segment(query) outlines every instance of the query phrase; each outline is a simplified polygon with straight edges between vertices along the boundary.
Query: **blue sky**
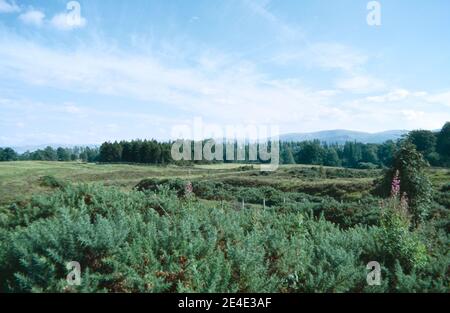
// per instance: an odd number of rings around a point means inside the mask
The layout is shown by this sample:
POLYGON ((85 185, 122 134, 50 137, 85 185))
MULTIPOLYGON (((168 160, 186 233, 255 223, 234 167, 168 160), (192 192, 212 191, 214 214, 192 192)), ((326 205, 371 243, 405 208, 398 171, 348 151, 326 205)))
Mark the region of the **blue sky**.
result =
POLYGON ((372 132, 393 129, 437 129, 450 119, 450 2, 446 0, 424 1, 381 1, 381 26, 369 26, 366 21, 368 0, 306 0, 300 1, 276 0, 207 0, 203 1, 103 0, 80 1, 81 18, 68 25, 66 1, 0 0, 0 146, 16 146, 49 143, 77 144, 97 143, 107 140, 142 138, 168 139, 173 126, 189 123, 198 116, 206 123, 225 125, 271 124, 278 125, 282 133, 315 131, 330 129, 346 129, 372 132))

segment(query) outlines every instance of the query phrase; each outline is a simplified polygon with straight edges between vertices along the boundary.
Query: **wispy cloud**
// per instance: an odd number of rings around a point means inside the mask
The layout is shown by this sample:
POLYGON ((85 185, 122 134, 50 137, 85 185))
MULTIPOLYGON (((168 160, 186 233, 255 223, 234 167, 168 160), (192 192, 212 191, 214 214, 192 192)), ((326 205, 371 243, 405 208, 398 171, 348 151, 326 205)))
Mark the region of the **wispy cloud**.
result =
POLYGON ((384 81, 369 74, 365 69, 365 67, 369 60, 369 56, 362 52, 347 45, 333 42, 319 42, 315 43, 306 43, 303 48, 294 50, 287 50, 277 54, 272 60, 277 64, 288 66, 295 64, 302 64, 306 67, 326 71, 337 71, 335 81, 334 87, 344 91, 358 94, 376 92, 383 90, 387 86, 384 81))
MULTIPOLYGON (((265 29, 262 38, 252 41, 251 33, 244 29, 237 35, 248 40, 252 54, 244 52, 249 48, 235 45, 211 38, 209 31, 193 36, 194 26, 188 32, 178 31, 174 22, 175 33, 185 38, 178 40, 137 30, 126 32, 131 26, 122 21, 120 33, 113 27, 98 29, 99 25, 110 26, 105 17, 89 20, 90 29, 78 33, 73 37, 53 29, 65 31, 87 27, 87 18, 71 19, 69 9, 63 13, 60 6, 44 6, 38 11, 28 7, 20 7, 12 1, 0 0, 0 4, 7 4, 22 11, 0 26, 0 92, 5 99, 0 100, 0 129, 7 129, 8 135, 2 134, 3 142, 35 140, 79 143, 79 141, 98 142, 103 140, 153 136, 160 137, 170 133, 171 124, 188 122, 194 117, 202 117, 207 122, 219 124, 280 124, 282 132, 309 131, 322 129, 347 128, 358 130, 375 131, 393 128, 437 128, 450 118, 450 89, 415 91, 406 84, 393 84, 391 80, 401 81, 393 72, 377 74, 370 69, 376 68, 370 46, 350 40, 327 42, 327 36, 306 35, 298 24, 288 23, 281 13, 284 6, 267 1, 233 2, 233 6, 226 4, 227 10, 239 13, 239 24, 226 18, 226 27, 239 25, 250 20, 265 29), (19 26, 12 32, 14 20, 40 27, 38 33, 19 26), (66 130, 63 135, 57 133, 63 126, 66 130), (30 97, 26 101, 20 97, 30 97)), ((201 12, 194 11, 181 17, 184 26, 192 15, 191 22, 208 21, 206 10, 201 12)), ((224 32, 223 25, 213 25, 224 32)), ((150 28, 158 25, 142 23, 150 28)), ((95 4, 85 10, 95 8, 95 4)), ((92 11, 87 16, 91 19, 92 11)))
MULTIPOLYGON (((182 116, 205 116, 212 122, 227 123, 275 123, 285 125, 287 130, 294 130, 298 131, 316 129, 320 124, 324 128, 342 128, 342 125, 359 125, 362 130, 379 130, 380 124, 385 128, 391 128, 381 121, 400 119, 408 123, 420 115, 411 112, 430 112, 430 108, 424 109, 419 102, 425 99, 430 99, 425 103, 432 104, 431 100, 446 102, 447 98, 445 93, 433 97, 428 93, 426 98, 423 93, 407 91, 398 88, 386 93, 361 98, 349 103, 342 100, 342 92, 352 91, 357 97, 361 91, 375 93, 379 89, 383 90, 387 87, 381 82, 365 76, 344 79, 336 83, 338 90, 311 88, 300 80, 292 79, 278 79, 271 77, 248 60, 238 59, 220 54, 216 60, 214 53, 206 54, 199 54, 199 58, 189 66, 175 65, 151 53, 138 54, 116 49, 92 47, 68 51, 53 49, 18 38, 8 37, 0 38, 0 69, 4 74, 4 78, 20 80, 31 85, 53 88, 77 93, 101 96, 116 96, 130 100, 127 110, 132 107, 135 101, 144 102, 146 107, 156 112, 156 116, 163 118, 166 112, 175 112, 182 116), (388 105, 394 101, 399 102, 395 109, 383 110, 379 104, 388 105), (416 107, 411 107, 410 96, 415 97, 416 107), (368 121, 379 120, 381 124, 368 121), (364 123, 353 120, 357 117, 364 123)), ((434 127, 449 118, 442 113, 426 113, 418 124, 434 127), (439 117, 433 121, 429 116, 439 117)), ((67 113, 78 115, 83 112, 78 106, 64 105, 63 109, 67 113)), ((339 68, 346 67, 339 62, 339 68)))
POLYGON ((367 97, 367 100, 371 102, 382 103, 391 102, 395 102, 405 100, 411 97, 417 97, 422 98, 426 96, 428 94, 425 92, 414 92, 404 89, 396 89, 384 94, 376 96, 367 97))
POLYGON ((70 30, 78 28, 82 28, 86 26, 87 24, 87 20, 83 17, 82 16, 74 17, 71 13, 67 13, 63 12, 56 15, 51 19, 50 24, 57 29, 62 30, 70 30))
POLYGON ((335 43, 326 43, 322 42, 320 43, 316 43, 309 46, 307 56, 306 54, 307 59, 315 65, 327 69, 337 69, 349 72, 354 72, 359 70, 368 62, 368 56, 363 53, 343 44, 335 43))
POLYGON ((367 62, 369 58, 367 55, 347 45, 337 43, 319 42, 317 43, 308 43, 303 46, 292 49, 288 49, 275 55, 272 60, 276 63, 283 64, 290 64, 300 62, 306 66, 321 68, 327 70, 341 70, 347 72, 353 72, 361 70, 367 62))
POLYGON ((436 93, 410 90, 402 88, 393 88, 385 92, 377 95, 357 98, 351 101, 345 101, 342 105, 343 110, 347 110, 352 113, 353 120, 369 124, 376 128, 377 123, 384 126, 387 129, 396 129, 400 128, 407 129, 416 129, 420 128, 427 129, 439 129, 446 121, 450 120, 450 112, 446 106, 447 104, 445 94, 450 94, 450 92, 436 93))
POLYGON ((4 38, 0 42, 0 69, 12 79, 19 79, 29 84, 85 93, 126 97, 140 101, 145 101, 151 106, 160 107, 165 105, 194 116, 207 116, 213 119, 240 122, 249 121, 278 123, 292 121, 312 122, 326 117, 332 109, 327 103, 331 94, 313 90, 294 80, 279 80, 267 77, 248 61, 235 59, 224 63, 222 59, 206 62, 204 55, 196 65, 188 67, 172 66, 152 55, 138 55, 121 52, 113 53, 96 49, 87 49, 72 51, 59 51, 18 39, 4 38), (204 64, 216 64, 213 67, 204 64))
POLYGON ((187 121, 171 117, 165 118, 157 115, 140 112, 134 113, 127 110, 116 109, 112 107, 107 110, 100 110, 86 103, 82 105, 74 102, 69 102, 54 104, 27 99, 0 99, 0 110, 4 113, 0 117, 0 128, 7 130, 0 137, 0 146, 12 146, 32 144, 46 144, 50 143, 67 144, 99 143, 109 140, 133 139, 152 136, 156 138, 169 139, 170 131, 168 125, 187 123, 187 121), (42 127, 44 122, 47 127, 42 127))
POLYGON ((301 28, 295 25, 291 25, 270 11, 269 7, 271 3, 271 0, 245 0, 244 3, 251 12, 255 15, 260 17, 270 24, 274 28, 275 28, 281 40, 286 40, 304 39, 304 33, 301 28))
MULTIPOLYGON (((81 15, 80 7, 74 6, 76 7, 68 7, 68 11, 58 13, 48 20, 46 20, 46 13, 42 10, 36 10, 31 7, 25 12, 19 15, 18 19, 25 24, 36 26, 41 26, 45 24, 49 25, 56 29, 64 31, 76 29, 85 27, 87 24, 87 19, 81 15)), ((8 0, 0 0, 0 13, 11 13, 24 11, 14 1, 8 2, 8 0)))
POLYGON ((336 88, 346 91, 359 94, 376 92, 382 90, 386 87, 385 83, 383 81, 373 77, 366 75, 353 74, 345 78, 341 78, 336 81, 336 88))
POLYGON ((0 13, 9 13, 20 12, 20 8, 14 1, 4 0, 0 0, 0 13))
POLYGON ((40 27, 41 26, 43 25, 45 17, 45 15, 42 11, 38 10, 31 9, 26 12, 19 15, 19 18, 23 23, 40 27))
POLYGON ((448 91, 446 92, 438 93, 434 95, 431 95, 427 97, 427 100, 433 103, 438 103, 443 104, 450 107, 450 91, 448 91))

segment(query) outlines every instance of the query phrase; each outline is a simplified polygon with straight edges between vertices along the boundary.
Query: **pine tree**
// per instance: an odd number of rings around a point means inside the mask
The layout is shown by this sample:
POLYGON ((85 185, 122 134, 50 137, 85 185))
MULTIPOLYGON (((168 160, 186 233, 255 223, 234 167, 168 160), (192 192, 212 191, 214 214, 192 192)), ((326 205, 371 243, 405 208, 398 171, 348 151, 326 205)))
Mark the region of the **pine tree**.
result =
POLYGON ((282 154, 281 156, 281 160, 283 164, 295 164, 295 161, 293 155, 292 150, 288 145, 284 145, 283 148, 282 154))

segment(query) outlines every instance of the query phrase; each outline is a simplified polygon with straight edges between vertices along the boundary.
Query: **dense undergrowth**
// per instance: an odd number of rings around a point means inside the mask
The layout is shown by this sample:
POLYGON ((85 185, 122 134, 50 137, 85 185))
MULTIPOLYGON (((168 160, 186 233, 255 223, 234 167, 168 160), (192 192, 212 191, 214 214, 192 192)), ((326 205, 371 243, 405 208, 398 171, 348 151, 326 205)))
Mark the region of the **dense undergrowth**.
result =
POLYGON ((11 206, 0 209, 0 290, 6 292, 280 292, 449 292, 448 209, 444 205, 448 199, 448 190, 441 189, 436 195, 435 210, 419 228, 413 230, 405 219, 394 211, 395 204, 377 205, 379 199, 371 196, 351 203, 294 192, 285 192, 272 188, 254 189, 245 186, 230 190, 228 185, 215 186, 210 183, 193 183, 193 194, 166 183, 152 190, 124 192, 114 188, 95 185, 65 186, 50 195, 36 197, 24 207, 11 206), (80 286, 68 286, 66 280, 66 263, 74 260, 81 264, 82 281, 80 286), (366 263, 377 260, 382 266, 382 285, 368 287, 366 263), (246 201, 261 204, 261 195, 267 200, 266 207, 255 205, 238 208, 231 199, 247 196, 246 201))
MULTIPOLYGON (((357 224, 376 225, 380 214, 379 198, 373 197, 366 192, 367 196, 354 201, 344 201, 328 196, 313 195, 302 192, 285 192, 270 186, 255 187, 253 186, 232 185, 229 180, 225 182, 200 180, 198 181, 192 181, 193 192, 198 198, 216 201, 225 201, 234 203, 237 207, 241 206, 242 201, 246 204, 264 205, 269 206, 278 207, 280 211, 287 209, 293 208, 310 212, 317 217, 323 215, 326 219, 337 223, 342 227, 350 227, 357 224)), ((166 186, 176 192, 178 196, 183 196, 187 182, 186 180, 178 179, 145 179, 136 186, 136 189, 142 191, 147 190, 156 191, 162 186, 166 186)), ((324 185, 316 187, 323 189, 330 189, 324 185)), ((336 188, 338 190, 335 194, 339 195, 343 190, 336 188)))

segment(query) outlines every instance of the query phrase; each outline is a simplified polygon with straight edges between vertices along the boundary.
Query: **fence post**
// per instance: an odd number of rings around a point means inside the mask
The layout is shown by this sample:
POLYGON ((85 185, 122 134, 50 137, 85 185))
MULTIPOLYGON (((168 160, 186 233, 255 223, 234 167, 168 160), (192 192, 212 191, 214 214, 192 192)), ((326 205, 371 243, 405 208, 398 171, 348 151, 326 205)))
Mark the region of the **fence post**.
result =
POLYGON ((264 197, 263 199, 263 208, 265 211, 266 207, 266 201, 264 197))

